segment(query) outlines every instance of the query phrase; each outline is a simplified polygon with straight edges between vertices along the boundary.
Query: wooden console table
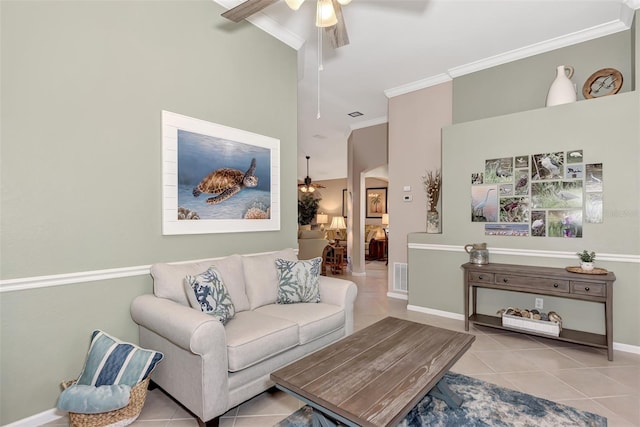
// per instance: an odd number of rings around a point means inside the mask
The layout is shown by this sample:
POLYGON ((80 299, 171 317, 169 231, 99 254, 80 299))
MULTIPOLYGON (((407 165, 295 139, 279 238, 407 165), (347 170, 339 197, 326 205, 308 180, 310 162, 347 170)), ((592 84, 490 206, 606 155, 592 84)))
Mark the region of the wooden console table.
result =
POLYGON ((608 360, 613 361, 613 284, 616 278, 612 271, 602 275, 573 273, 561 268, 557 268, 504 264, 492 264, 480 265, 467 263, 461 266, 464 270, 464 298, 465 330, 469 331, 469 322, 480 325, 509 330, 607 349, 608 360), (501 317, 477 313, 477 288, 487 288, 517 292, 554 296, 572 299, 604 303, 606 335, 562 328, 559 337, 503 326, 501 317), (470 314, 469 293, 470 287, 472 308, 470 314))

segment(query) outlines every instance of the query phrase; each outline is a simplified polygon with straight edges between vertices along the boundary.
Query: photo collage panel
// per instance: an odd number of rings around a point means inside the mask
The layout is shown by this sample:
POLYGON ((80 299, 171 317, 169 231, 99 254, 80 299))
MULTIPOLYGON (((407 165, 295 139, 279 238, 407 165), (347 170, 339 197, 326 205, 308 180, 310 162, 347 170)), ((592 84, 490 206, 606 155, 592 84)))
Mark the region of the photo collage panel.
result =
POLYGON ((471 221, 485 223, 485 235, 581 238, 583 233, 583 223, 601 223, 603 219, 603 170, 602 163, 587 164, 583 163, 583 149, 563 152, 552 152, 484 160, 484 170, 471 174, 471 221))

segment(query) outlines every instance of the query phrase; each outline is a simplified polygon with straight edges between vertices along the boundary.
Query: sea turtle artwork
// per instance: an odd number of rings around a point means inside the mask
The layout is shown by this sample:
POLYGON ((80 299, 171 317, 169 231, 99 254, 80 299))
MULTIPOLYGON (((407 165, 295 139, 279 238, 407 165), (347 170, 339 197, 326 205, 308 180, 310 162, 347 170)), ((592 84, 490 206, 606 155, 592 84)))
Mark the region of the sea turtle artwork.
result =
POLYGON ((220 168, 210 173, 193 189, 192 193, 194 197, 198 197, 201 193, 216 194, 216 196, 208 198, 206 204, 218 204, 232 197, 246 187, 256 187, 258 184, 258 179, 254 174, 256 167, 256 161, 254 157, 249 168, 246 172, 231 168, 220 168))

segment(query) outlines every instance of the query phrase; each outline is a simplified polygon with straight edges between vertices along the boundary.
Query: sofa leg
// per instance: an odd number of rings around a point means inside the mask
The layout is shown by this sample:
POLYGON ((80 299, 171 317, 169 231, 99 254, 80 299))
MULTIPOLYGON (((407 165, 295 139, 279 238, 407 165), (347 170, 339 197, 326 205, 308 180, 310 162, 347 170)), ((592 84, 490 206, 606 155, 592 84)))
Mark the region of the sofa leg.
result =
POLYGON ((202 427, 219 427, 219 417, 214 418, 206 422, 203 421, 199 418, 197 418, 199 426, 202 427))

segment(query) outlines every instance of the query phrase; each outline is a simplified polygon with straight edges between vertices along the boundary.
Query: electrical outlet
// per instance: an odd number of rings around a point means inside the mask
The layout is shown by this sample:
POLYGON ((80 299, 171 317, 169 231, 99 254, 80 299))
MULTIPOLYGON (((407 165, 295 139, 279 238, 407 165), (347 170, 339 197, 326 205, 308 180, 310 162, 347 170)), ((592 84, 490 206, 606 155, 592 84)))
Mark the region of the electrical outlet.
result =
POLYGON ((538 309, 543 309, 543 298, 536 298, 535 301, 535 308, 538 309))

